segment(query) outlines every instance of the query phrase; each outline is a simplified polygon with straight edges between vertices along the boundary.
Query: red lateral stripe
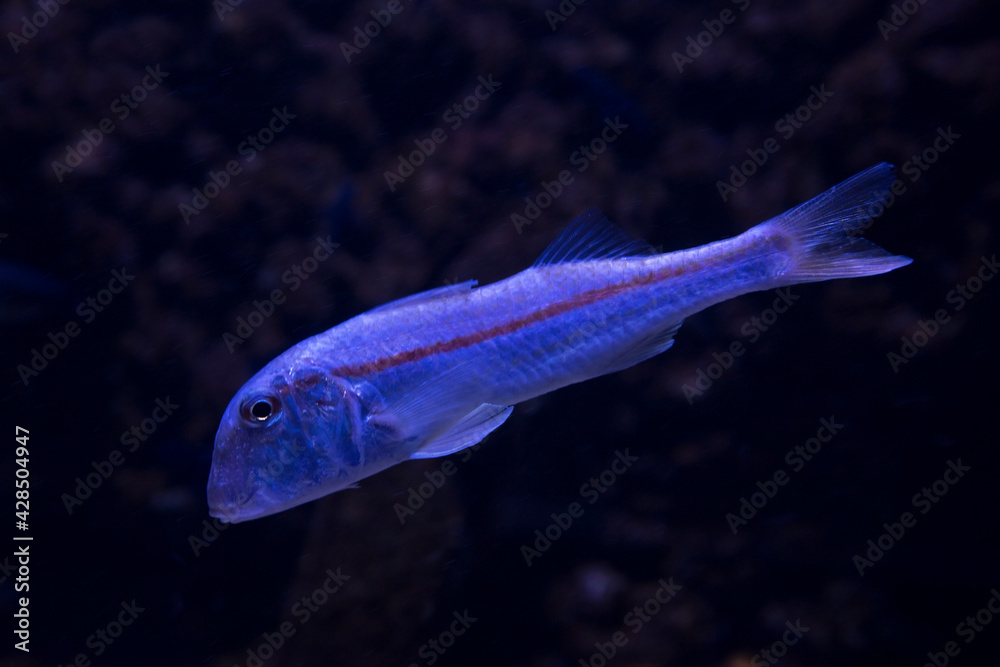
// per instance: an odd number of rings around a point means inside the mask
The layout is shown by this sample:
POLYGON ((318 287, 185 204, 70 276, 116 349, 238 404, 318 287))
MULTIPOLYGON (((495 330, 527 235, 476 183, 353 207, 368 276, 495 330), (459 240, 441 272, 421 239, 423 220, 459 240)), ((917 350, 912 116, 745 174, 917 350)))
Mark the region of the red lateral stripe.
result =
POLYGON ((562 302, 551 304, 525 316, 480 332, 462 335, 443 341, 405 351, 360 364, 335 368, 330 372, 341 377, 357 377, 381 372, 408 363, 419 361, 433 355, 446 353, 466 348, 500 336, 511 334, 531 325, 620 294, 630 289, 659 282, 719 264, 728 259, 734 254, 760 244, 762 240, 756 238, 751 244, 723 252, 704 261, 688 261, 678 267, 667 267, 654 272, 638 276, 626 282, 614 286, 587 291, 562 302))

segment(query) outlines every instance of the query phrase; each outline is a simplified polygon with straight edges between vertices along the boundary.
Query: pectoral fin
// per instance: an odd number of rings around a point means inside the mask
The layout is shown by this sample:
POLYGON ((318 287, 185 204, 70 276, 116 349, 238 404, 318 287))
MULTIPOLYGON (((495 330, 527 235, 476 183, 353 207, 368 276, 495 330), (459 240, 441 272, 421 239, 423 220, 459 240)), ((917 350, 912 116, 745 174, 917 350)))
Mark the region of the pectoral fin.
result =
POLYGON ((479 442, 504 422, 512 412, 514 406, 498 406, 484 403, 468 414, 446 431, 428 441, 418 450, 409 457, 413 459, 431 458, 448 455, 475 444, 479 442))
POLYGON ((376 426, 390 430, 399 441, 413 444, 423 443, 409 458, 428 458, 446 455, 476 443, 504 422, 513 407, 482 404, 472 410, 469 399, 471 388, 481 381, 476 365, 466 362, 457 365, 373 411, 366 419, 369 426, 376 426))

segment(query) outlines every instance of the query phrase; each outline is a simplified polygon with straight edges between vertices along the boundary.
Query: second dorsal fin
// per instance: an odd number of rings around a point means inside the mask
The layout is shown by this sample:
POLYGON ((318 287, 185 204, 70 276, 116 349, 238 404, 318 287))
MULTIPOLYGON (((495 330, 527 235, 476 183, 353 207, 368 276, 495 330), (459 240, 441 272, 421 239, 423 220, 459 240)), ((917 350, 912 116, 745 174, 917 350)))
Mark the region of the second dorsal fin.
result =
POLYGON ((598 259, 609 259, 633 256, 646 256, 656 254, 656 250, 646 242, 632 237, 619 227, 610 222, 598 208, 590 208, 578 217, 551 243, 537 260, 533 263, 533 267, 562 263, 598 259))

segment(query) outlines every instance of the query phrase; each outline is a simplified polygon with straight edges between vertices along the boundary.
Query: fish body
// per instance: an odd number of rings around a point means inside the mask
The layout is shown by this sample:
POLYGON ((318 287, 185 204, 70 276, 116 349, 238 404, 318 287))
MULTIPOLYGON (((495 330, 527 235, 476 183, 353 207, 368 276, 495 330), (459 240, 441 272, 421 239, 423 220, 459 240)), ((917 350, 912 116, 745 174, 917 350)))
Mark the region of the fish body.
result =
POLYGON ((714 304, 745 293, 805 282, 885 273, 911 262, 851 234, 872 217, 868 209, 895 179, 892 166, 883 163, 861 173, 804 204, 732 238, 687 250, 657 254, 645 243, 632 239, 593 209, 579 217, 531 267, 503 281, 477 288, 473 281, 435 289, 378 307, 297 344, 276 358, 243 386, 227 407, 217 434, 208 491, 211 514, 234 522, 265 516, 354 485, 357 481, 407 459, 443 456, 473 445, 505 421, 516 404, 567 385, 626 368, 668 349, 684 318, 714 304))

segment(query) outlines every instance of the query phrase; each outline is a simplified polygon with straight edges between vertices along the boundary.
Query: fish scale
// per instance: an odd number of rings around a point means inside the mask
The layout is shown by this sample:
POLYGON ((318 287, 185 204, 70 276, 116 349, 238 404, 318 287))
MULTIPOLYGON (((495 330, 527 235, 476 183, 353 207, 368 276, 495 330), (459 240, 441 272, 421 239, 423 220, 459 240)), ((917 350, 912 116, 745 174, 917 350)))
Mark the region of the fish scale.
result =
POLYGON ((697 249, 644 258, 597 260, 534 267, 492 285, 439 298, 360 316, 329 332, 321 356, 340 361, 331 374, 405 388, 415 381, 425 381, 442 370, 463 363, 476 364, 477 389, 474 403, 514 404, 593 376, 630 346, 671 327, 690 314, 738 294, 776 286, 772 276, 775 251, 763 251, 766 244, 760 231, 697 249), (407 337, 390 338, 372 355, 353 343, 394 330, 407 330, 407 337), (341 350, 358 350, 347 364, 341 350), (406 381, 395 382, 395 374, 406 374, 406 381), (582 331, 593 331, 597 336, 580 336, 582 331), (438 362, 420 366, 431 357, 438 362))

